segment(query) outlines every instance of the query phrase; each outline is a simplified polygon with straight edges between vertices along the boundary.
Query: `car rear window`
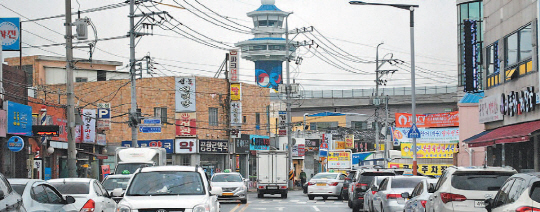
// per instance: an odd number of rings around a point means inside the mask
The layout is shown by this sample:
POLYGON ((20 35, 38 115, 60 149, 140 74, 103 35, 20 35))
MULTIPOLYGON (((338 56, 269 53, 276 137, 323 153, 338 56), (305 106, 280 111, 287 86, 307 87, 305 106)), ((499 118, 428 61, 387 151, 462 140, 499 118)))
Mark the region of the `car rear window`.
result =
POLYGON ((89 194, 89 187, 90 183, 88 182, 50 182, 50 184, 54 186, 61 194, 89 194))
POLYGON ((371 183, 372 180, 377 176, 395 176, 395 173, 389 172, 366 172, 361 174, 360 180, 359 182, 363 184, 367 184, 371 183))
POLYGON ((500 188, 509 177, 515 173, 509 172, 457 172, 452 176, 452 180, 451 184, 454 188, 464 190, 492 191, 496 191, 500 189, 500 188))
POLYGON ((537 182, 533 184, 531 188, 530 194, 530 198, 534 201, 538 203, 540 203, 540 182, 537 182))
POLYGON ((391 187, 394 188, 412 188, 416 187, 416 185, 424 179, 421 178, 395 178, 392 180, 391 187))
POLYGON ((315 176, 310 179, 336 179, 338 175, 339 174, 316 174, 315 176))

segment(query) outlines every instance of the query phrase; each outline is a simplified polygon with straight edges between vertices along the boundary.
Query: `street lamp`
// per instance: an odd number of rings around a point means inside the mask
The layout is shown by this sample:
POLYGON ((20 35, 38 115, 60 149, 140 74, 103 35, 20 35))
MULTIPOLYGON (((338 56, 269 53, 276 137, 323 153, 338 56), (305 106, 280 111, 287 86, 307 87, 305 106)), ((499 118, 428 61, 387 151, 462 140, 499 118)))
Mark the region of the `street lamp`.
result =
MULTIPOLYGON (((412 109, 412 124, 416 126, 416 113, 415 84, 415 64, 414 41, 414 8, 418 8, 418 5, 400 4, 392 4, 374 3, 370 3, 359 1, 350 1, 349 3, 352 5, 364 5, 385 6, 389 6, 410 11, 410 34, 411 56, 411 87, 412 109)), ((413 150, 413 174, 417 176, 417 157, 416 138, 413 138, 412 146, 413 150)))

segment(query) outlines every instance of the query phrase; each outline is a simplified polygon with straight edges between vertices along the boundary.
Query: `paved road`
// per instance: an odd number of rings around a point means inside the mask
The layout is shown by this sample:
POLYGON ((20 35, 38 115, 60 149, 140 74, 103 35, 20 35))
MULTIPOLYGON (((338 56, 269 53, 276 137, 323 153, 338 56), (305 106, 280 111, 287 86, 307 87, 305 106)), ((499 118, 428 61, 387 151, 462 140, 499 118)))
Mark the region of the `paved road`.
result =
POLYGON ((240 212, 263 211, 274 211, 297 212, 311 211, 314 212, 339 212, 352 211, 348 207, 346 201, 338 200, 335 198, 330 198, 325 201, 319 197, 314 200, 308 200, 308 197, 300 191, 290 191, 287 199, 283 199, 278 195, 265 195, 265 198, 259 199, 256 194, 252 192, 248 194, 248 204, 239 204, 239 202, 221 202, 221 212, 240 212))

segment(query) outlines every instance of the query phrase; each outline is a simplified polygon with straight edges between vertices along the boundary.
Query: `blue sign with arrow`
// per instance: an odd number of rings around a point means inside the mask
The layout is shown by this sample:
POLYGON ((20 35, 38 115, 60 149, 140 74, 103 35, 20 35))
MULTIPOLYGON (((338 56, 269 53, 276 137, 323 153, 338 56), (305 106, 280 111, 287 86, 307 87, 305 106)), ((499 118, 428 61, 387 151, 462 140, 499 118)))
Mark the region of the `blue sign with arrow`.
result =
POLYGON ((416 125, 417 124, 413 124, 410 129, 408 135, 407 133, 408 138, 420 138, 421 136, 420 132, 416 125))

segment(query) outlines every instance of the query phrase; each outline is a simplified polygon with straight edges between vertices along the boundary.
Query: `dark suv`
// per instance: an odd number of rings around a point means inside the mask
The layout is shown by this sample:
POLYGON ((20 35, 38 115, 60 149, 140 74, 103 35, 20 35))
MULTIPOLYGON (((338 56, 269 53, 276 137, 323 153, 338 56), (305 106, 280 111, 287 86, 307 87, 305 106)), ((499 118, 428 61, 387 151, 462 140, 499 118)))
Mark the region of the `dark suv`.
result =
POLYGON ((348 193, 349 193, 348 204, 353 210, 353 212, 357 212, 363 209, 364 200, 364 196, 365 192, 369 189, 368 186, 375 177, 376 176, 394 176, 396 175, 394 171, 390 169, 373 169, 369 168, 367 169, 359 169, 356 173, 349 186, 348 193))

